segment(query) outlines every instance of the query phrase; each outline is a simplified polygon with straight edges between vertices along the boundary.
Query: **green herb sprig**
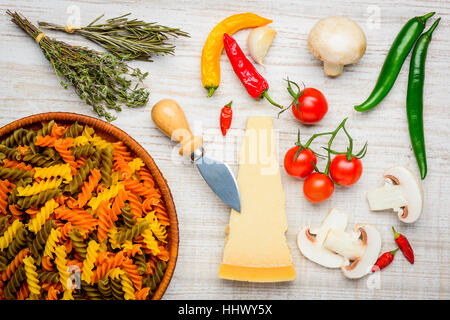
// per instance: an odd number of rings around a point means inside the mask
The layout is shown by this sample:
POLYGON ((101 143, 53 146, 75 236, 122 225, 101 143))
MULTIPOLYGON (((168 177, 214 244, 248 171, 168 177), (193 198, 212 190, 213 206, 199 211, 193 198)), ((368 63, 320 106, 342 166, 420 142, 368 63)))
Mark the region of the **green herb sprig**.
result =
POLYGON ((174 53, 175 46, 169 42, 169 37, 189 37, 189 34, 177 28, 173 28, 159 25, 155 22, 150 23, 135 19, 128 19, 129 13, 118 17, 107 19, 105 23, 100 23, 96 24, 104 15, 100 16, 85 27, 64 26, 45 22, 39 22, 39 26, 43 28, 78 34, 100 45, 108 51, 125 60, 133 60, 131 59, 151 61, 152 55, 165 55, 174 53))
POLYGON ((11 16, 14 23, 22 29, 38 43, 46 57, 53 67, 57 76, 61 78, 60 83, 65 88, 73 86, 75 91, 82 100, 93 107, 93 109, 100 117, 104 117, 108 122, 117 119, 106 110, 110 109, 121 111, 121 105, 125 105, 131 108, 141 107, 148 102, 149 92, 139 86, 148 73, 142 73, 139 69, 130 67, 117 57, 109 53, 102 53, 83 47, 73 46, 61 41, 51 39, 45 35, 24 17, 18 13, 7 10, 7 14, 11 16))

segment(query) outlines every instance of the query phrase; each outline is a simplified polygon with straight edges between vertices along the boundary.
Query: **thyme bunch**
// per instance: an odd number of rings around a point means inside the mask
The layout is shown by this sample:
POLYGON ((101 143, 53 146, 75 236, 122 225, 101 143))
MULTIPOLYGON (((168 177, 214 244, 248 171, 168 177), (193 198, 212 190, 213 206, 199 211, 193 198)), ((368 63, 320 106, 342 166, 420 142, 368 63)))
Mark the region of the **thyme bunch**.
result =
POLYGON ((39 26, 43 28, 78 34, 98 44, 115 55, 125 60, 129 60, 133 59, 151 61, 152 55, 173 55, 175 47, 169 41, 169 36, 176 38, 181 36, 189 38, 189 34, 177 28, 173 28, 159 25, 155 22, 150 23, 135 19, 128 19, 129 13, 124 15, 106 20, 105 22, 96 24, 103 16, 102 15, 83 28, 75 27, 69 25, 65 26, 44 22, 39 22, 39 26))
POLYGON ((123 60, 109 53, 102 53, 83 47, 73 46, 64 42, 51 39, 45 35, 24 17, 18 13, 7 10, 7 14, 11 16, 14 23, 22 29, 39 44, 45 56, 51 64, 63 87, 73 86, 80 99, 92 106, 94 111, 100 116, 109 121, 117 119, 106 110, 110 109, 121 111, 121 105, 125 105, 131 108, 140 107, 146 104, 148 100, 149 92, 139 86, 148 73, 143 73, 138 69, 132 68, 123 62, 123 60))

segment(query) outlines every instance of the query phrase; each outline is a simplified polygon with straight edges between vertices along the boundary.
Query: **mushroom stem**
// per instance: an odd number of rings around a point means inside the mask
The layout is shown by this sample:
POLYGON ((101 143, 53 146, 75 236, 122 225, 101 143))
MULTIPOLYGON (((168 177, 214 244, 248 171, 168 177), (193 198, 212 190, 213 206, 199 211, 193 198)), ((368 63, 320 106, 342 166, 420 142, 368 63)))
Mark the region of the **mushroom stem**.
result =
POLYGON ((343 71, 343 65, 334 64, 329 62, 324 61, 324 71, 326 75, 334 77, 339 76, 343 71))
POLYGON ((405 190, 401 185, 394 185, 390 183, 387 183, 383 186, 368 192, 367 197, 369 204, 370 209, 374 211, 384 210, 389 209, 400 208, 406 206, 408 202, 404 194, 405 190))
POLYGON ((364 254, 365 249, 360 240, 355 240, 352 235, 344 231, 340 230, 336 230, 330 229, 323 244, 324 247, 336 253, 337 253, 350 260, 354 260, 360 257, 364 254))

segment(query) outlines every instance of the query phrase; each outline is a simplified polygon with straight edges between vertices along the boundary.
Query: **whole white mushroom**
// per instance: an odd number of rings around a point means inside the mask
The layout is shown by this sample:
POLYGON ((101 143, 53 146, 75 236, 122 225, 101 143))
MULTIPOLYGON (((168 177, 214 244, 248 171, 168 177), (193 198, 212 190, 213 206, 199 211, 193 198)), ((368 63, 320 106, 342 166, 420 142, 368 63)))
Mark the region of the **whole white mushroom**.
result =
POLYGON ((358 24, 349 18, 340 16, 333 16, 320 19, 311 30, 308 37, 308 45, 312 53, 318 58, 323 61, 325 74, 333 77, 338 76, 342 73, 344 65, 355 63, 364 55, 366 48, 366 38, 364 33, 358 24))

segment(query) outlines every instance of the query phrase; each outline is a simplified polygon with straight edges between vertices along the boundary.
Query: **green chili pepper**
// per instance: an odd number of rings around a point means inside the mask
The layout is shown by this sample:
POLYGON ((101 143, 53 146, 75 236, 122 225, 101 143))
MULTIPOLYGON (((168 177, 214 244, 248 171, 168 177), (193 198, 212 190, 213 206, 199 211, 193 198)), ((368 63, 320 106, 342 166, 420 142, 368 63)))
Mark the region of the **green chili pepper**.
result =
POLYGON ((430 28, 430 29, 421 35, 416 44, 413 51, 410 64, 408 84, 406 104, 407 108, 407 116, 412 147, 419 167, 422 179, 426 178, 427 170, 427 166, 425 146, 423 122, 423 91, 425 72, 425 63, 428 46, 432 38, 432 34, 441 19, 439 18, 434 23, 430 28))
POLYGON ((432 12, 420 17, 414 17, 407 22, 401 30, 395 39, 386 57, 376 84, 372 92, 365 102, 354 107, 356 111, 365 112, 375 107, 390 91, 397 77, 406 58, 413 47, 417 39, 425 28, 425 24, 428 19, 436 13, 432 12))

